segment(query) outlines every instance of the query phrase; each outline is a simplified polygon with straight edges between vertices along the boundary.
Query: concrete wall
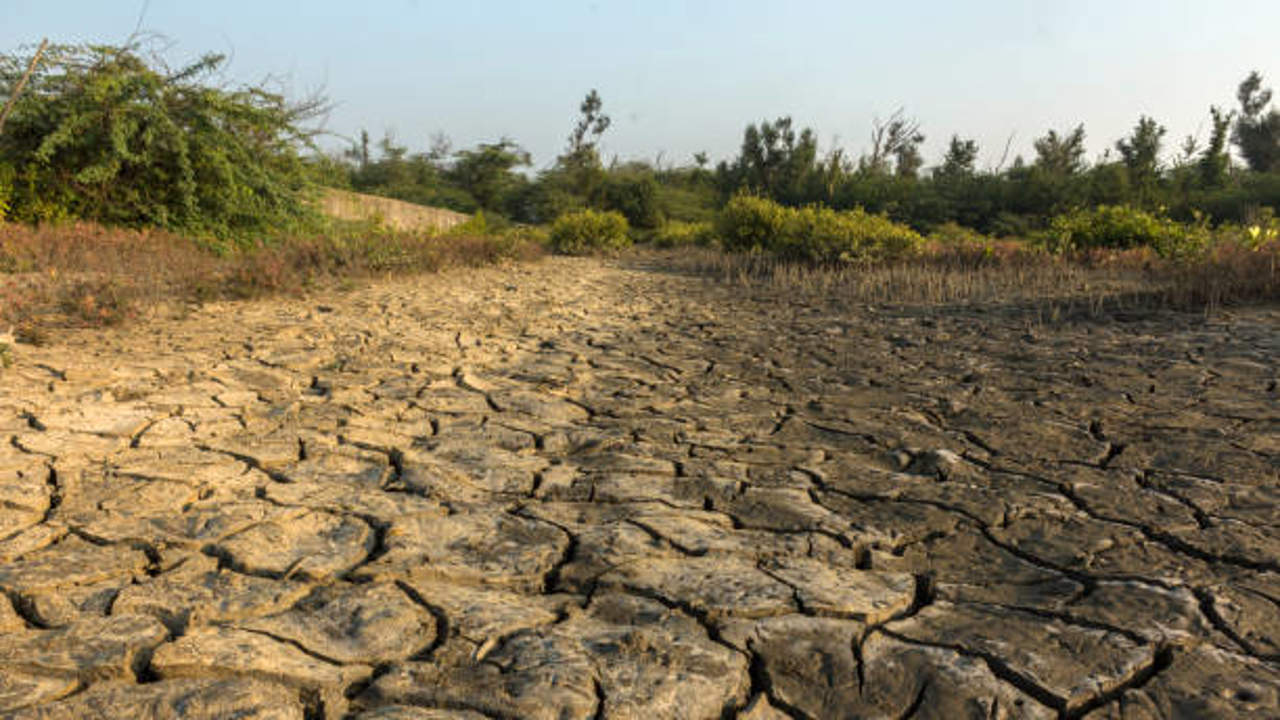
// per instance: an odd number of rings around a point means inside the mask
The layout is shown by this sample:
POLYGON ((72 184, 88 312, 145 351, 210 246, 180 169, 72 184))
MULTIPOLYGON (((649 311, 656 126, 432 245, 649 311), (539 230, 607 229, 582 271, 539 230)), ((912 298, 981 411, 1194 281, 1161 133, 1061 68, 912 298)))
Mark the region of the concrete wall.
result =
POLYGON ((321 209, 327 215, 348 220, 365 220, 374 219, 396 230, 445 230, 466 221, 471 216, 449 210, 419 205, 393 199, 334 189, 326 189, 321 199, 321 209))

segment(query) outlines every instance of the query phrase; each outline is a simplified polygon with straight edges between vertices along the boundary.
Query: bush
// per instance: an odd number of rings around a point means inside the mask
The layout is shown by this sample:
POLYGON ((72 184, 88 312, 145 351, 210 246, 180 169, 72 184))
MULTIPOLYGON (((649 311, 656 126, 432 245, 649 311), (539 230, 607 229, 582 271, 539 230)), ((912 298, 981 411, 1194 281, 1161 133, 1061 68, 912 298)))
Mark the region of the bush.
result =
POLYGON ((643 229, 657 228, 662 222, 657 181, 651 175, 629 174, 610 175, 606 180, 603 192, 605 208, 623 213, 631 227, 643 229))
POLYGON ((1179 257, 1200 253, 1208 247, 1211 234, 1203 220, 1189 226, 1127 206, 1102 206, 1077 211, 1053 217, 1047 230, 1039 235, 1038 240, 1046 249, 1056 253, 1095 250, 1122 250, 1147 246, 1163 257, 1179 257))
POLYGON ((899 257, 915 250, 924 240, 911 228, 879 215, 870 214, 859 208, 848 211, 838 211, 817 205, 799 209, 787 208, 765 199, 741 195, 732 199, 721 213, 717 227, 724 249, 732 251, 769 252, 784 258, 821 263, 874 261, 899 257))
POLYGON ((661 248, 669 248, 691 246, 709 246, 715 244, 715 232, 713 227, 710 223, 702 222, 694 223, 671 221, 664 224, 654 232, 652 241, 655 246, 661 248))
MULTIPOLYGON (((309 200, 310 177, 296 151, 308 142, 308 133, 299 127, 320 104, 295 105, 261 87, 229 89, 219 85, 223 55, 207 55, 188 67, 171 70, 144 56, 142 47, 52 46, 24 93, 17 100, 0 141, 0 165, 10 165, 15 173, 8 215, 26 222, 79 217, 113 225, 150 226, 220 238, 236 238, 248 244, 267 234, 312 227, 319 220, 309 200)), ((10 94, 28 59, 23 56, 0 56, 0 98, 10 94)))
POLYGON ((726 251, 772 251, 778 246, 785 232, 789 210, 770 200, 754 196, 741 194, 732 198, 725 206, 717 219, 716 231, 726 251))
POLYGON ((580 255, 603 251, 612 251, 630 246, 631 242, 627 220, 622 214, 615 211, 600 212, 589 209, 561 215, 552 225, 549 237, 552 249, 559 253, 580 255))
POLYGON ((545 228, 534 226, 513 226, 494 236, 492 240, 497 258, 508 260, 527 260, 535 258, 544 252, 549 243, 549 234, 545 228))
POLYGON ((910 228, 879 215, 870 214, 859 208, 842 212, 819 206, 811 206, 797 210, 791 210, 784 241, 779 250, 783 257, 821 263, 875 261, 900 257, 917 248, 922 242, 921 236, 910 228))

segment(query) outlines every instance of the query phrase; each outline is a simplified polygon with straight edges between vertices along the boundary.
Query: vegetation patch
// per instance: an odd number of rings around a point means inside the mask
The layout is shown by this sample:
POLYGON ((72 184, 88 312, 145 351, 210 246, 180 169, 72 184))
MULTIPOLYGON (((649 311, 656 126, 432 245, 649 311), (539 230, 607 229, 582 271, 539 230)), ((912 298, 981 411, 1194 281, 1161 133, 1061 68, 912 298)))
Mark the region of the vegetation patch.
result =
POLYGON ((1091 209, 1082 209, 1055 217, 1038 239, 1047 248, 1056 253, 1102 249, 1119 250, 1148 247, 1165 257, 1187 256, 1203 252, 1211 242, 1211 232, 1206 223, 1185 224, 1131 207, 1102 205, 1091 209))
POLYGON ((700 246, 709 247, 714 245, 718 242, 713 224, 709 222, 696 222, 668 221, 661 226, 653 233, 651 241, 656 248, 670 248, 690 246, 700 246))
POLYGON ((819 206, 788 208, 766 199, 740 194, 728 202, 720 216, 717 229, 724 247, 729 251, 769 252, 783 259, 825 263, 869 262, 904 257, 919 247, 924 239, 911 228, 857 208, 846 212, 819 206))
POLYGON ((551 249, 560 254, 583 255, 620 250, 630 246, 629 225, 625 216, 615 211, 602 212, 591 210, 583 210, 562 215, 552 224, 549 235, 551 249))
MULTIPOLYGON (((303 124, 324 109, 320 99, 293 103, 261 86, 225 88, 212 82, 226 58, 211 53, 182 68, 170 69, 137 46, 60 45, 48 49, 14 106, 0 139, 0 201, 8 205, 5 216, 24 223, 79 219, 131 227, 156 227, 218 240, 252 244, 266 234, 312 230, 319 219, 311 201, 309 176, 299 151, 307 146, 311 134, 303 124)), ((27 65, 24 56, 0 56, 0 96, 7 97, 27 65)))

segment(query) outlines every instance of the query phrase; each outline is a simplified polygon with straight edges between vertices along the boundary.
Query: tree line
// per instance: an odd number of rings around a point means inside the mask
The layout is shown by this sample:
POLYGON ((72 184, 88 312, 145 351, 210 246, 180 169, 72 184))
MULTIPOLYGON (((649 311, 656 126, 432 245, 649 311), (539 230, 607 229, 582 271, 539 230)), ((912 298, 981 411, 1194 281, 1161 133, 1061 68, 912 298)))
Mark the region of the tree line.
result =
POLYGON ((485 215, 494 221, 542 224, 579 208, 620 212, 639 231, 656 229, 669 220, 706 221, 735 196, 749 194, 791 207, 814 205, 882 214, 922 231, 951 221, 988 234, 1017 236, 1036 231, 1064 212, 1101 205, 1126 205, 1182 219, 1204 216, 1239 223, 1280 205, 1280 115, 1260 74, 1253 72, 1237 87, 1237 108, 1211 108, 1208 141, 1187 138, 1166 162, 1166 127, 1145 116, 1099 160, 1087 161, 1084 126, 1048 131, 1033 142, 1034 156, 989 170, 977 167, 980 149, 975 140, 952 135, 942 159, 930 167, 920 152, 926 135, 918 122, 901 111, 873 125, 869 150, 856 158, 839 148, 821 151, 814 128, 800 127, 787 116, 746 125, 737 155, 713 165, 705 152, 680 165, 604 159, 600 144, 612 126, 599 92, 587 92, 569 128, 564 148, 547 170, 530 172, 531 156, 511 137, 458 150, 439 134, 425 151, 412 152, 389 135, 375 142, 363 131, 344 152, 322 154, 315 144, 326 102, 316 96, 295 102, 265 86, 230 87, 220 81, 221 55, 207 55, 186 66, 171 68, 137 44, 122 46, 52 46, 19 96, 15 91, 32 62, 29 53, 0 54, 0 100, 13 109, 0 136, 0 216, 31 223, 73 217, 121 225, 163 227, 206 236, 248 238, 274 231, 306 228, 315 219, 309 194, 323 184, 485 215))
POLYGON ((920 149, 926 138, 918 122, 900 111, 872 127, 869 151, 854 159, 839 147, 821 153, 815 129, 798 127, 788 115, 746 126, 737 155, 710 167, 706 153, 696 153, 687 165, 667 166, 641 161, 603 163, 597 148, 601 136, 610 126, 600 95, 593 89, 585 98, 565 149, 550 168, 532 176, 522 171, 530 164, 529 155, 511 138, 454 153, 441 135, 427 152, 411 154, 388 137, 380 141, 376 158, 370 152, 367 132, 346 154, 315 159, 327 182, 364 191, 471 212, 480 210, 519 222, 544 223, 569 210, 585 208, 620 211, 635 228, 653 228, 667 220, 693 221, 706 219, 736 194, 749 193, 792 207, 818 204, 837 209, 863 208, 925 230, 949 221, 996 235, 1020 235, 1044 227, 1051 218, 1074 209, 1103 205, 1128 205, 1186 220, 1205 215, 1216 221, 1245 222, 1260 211, 1280 205, 1280 115, 1260 74, 1254 71, 1237 87, 1238 108, 1210 107, 1208 139, 1185 138, 1166 162, 1167 129, 1154 118, 1141 115, 1129 133, 1092 164, 1086 157, 1086 130, 1082 124, 1065 130, 1051 129, 1033 141, 1034 157, 987 170, 977 166, 980 149, 975 140, 952 135, 940 163, 927 168, 920 149))

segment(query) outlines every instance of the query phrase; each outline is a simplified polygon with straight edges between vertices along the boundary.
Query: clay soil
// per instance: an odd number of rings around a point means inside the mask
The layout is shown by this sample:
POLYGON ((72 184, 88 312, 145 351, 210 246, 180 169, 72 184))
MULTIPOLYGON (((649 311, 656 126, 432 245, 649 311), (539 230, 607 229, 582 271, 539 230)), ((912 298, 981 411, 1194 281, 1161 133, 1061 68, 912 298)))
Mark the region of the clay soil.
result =
POLYGON ((181 316, 105 331, 61 331, 45 347, 15 346, 0 390, 0 716, 27 718, 941 718, 1272 718, 1280 716, 1280 308, 1263 306, 1204 315, 1157 310, 1048 319, 1014 305, 875 306, 710 280, 642 261, 556 258, 533 264, 387 281, 350 292, 203 306, 181 316))

